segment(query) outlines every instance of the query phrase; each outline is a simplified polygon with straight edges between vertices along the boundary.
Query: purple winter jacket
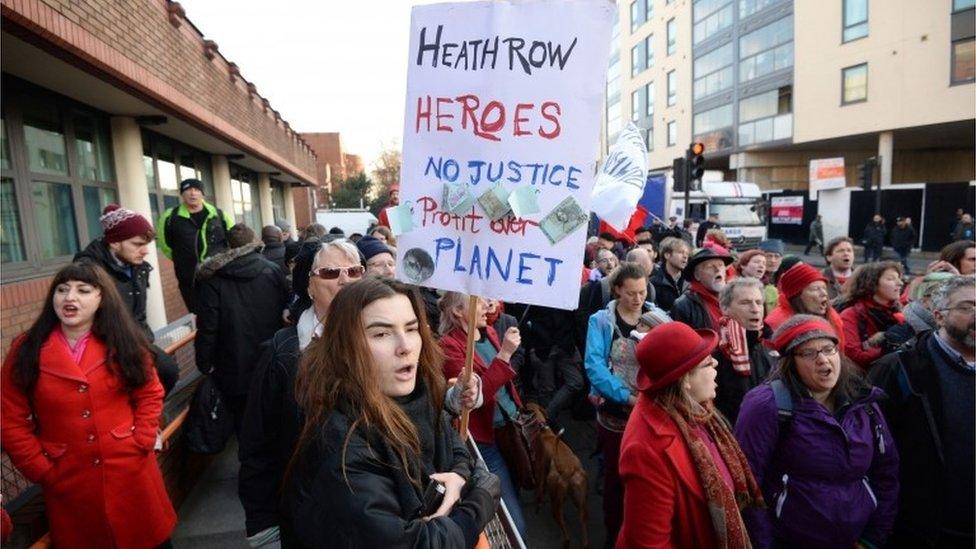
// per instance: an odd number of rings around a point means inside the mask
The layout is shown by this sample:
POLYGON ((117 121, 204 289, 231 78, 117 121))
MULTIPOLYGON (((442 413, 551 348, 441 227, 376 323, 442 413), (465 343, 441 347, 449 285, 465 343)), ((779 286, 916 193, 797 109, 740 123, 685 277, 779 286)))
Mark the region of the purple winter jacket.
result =
POLYGON ((861 538, 880 546, 885 542, 893 526, 897 508, 898 480, 898 455, 886 423, 875 402, 883 397, 883 392, 875 388, 843 409, 840 421, 822 405, 809 396, 793 399, 793 416, 781 439, 777 405, 771 386, 766 382, 746 393, 733 431, 763 492, 768 509, 750 509, 742 514, 755 548, 766 548, 781 544, 788 547, 851 548, 861 538), (872 419, 867 412, 868 406, 875 410, 872 419))

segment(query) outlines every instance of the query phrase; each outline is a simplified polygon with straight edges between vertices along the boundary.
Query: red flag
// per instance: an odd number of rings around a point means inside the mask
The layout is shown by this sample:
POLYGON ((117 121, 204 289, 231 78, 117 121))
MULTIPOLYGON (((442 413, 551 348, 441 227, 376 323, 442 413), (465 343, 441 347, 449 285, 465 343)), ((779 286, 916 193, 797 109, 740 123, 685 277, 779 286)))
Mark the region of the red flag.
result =
POLYGON ((637 229, 641 228, 649 215, 649 213, 642 205, 637 205, 636 209, 630 219, 627 227, 622 233, 601 219, 599 229, 600 233, 606 232, 612 234, 616 238, 621 238, 625 240, 631 245, 637 244, 635 236, 637 229))

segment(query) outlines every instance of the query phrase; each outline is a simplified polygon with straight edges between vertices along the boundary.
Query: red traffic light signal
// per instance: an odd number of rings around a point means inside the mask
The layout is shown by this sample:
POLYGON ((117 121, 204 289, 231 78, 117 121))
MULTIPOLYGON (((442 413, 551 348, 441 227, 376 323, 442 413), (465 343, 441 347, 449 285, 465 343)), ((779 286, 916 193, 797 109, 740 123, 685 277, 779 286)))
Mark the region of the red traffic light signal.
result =
POLYGON ((687 179, 689 185, 696 189, 700 187, 694 182, 702 178, 704 171, 704 159, 702 155, 705 148, 702 142, 691 143, 686 153, 687 179))
POLYGON ((704 144, 699 142, 697 142, 692 144, 689 148, 693 155, 702 155, 705 149, 704 144))

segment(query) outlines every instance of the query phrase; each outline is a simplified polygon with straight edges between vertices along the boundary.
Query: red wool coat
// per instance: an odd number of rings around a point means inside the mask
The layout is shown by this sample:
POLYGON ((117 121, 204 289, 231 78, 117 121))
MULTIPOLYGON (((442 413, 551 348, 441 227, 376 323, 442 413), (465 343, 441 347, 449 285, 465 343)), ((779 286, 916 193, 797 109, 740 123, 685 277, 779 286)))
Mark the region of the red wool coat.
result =
MULTIPOLYGON (((496 358, 487 366, 475 349, 474 356, 473 371, 481 377, 482 385, 483 403, 481 407, 472 411, 470 415, 469 429, 475 441, 485 444, 494 444, 494 416, 496 404, 496 393, 503 386, 507 386, 511 396, 518 408, 522 408, 520 397, 512 381, 516 374, 507 361, 496 358)), ((439 342, 446 358, 443 368, 446 378, 460 377, 464 367, 467 336, 465 331, 459 328, 442 337, 439 342)), ((496 349, 500 348, 499 340, 493 328, 489 326, 486 330, 488 339, 496 349)))
POLYGON ((93 336, 88 342, 79 364, 75 364, 65 343, 52 334, 41 348, 39 377, 30 400, 14 381, 13 364, 20 341, 15 342, 7 356, 1 373, 0 404, 3 420, 0 430, 0 441, 16 467, 30 480, 42 485, 53 543, 60 548, 152 548, 167 540, 176 524, 176 515, 168 496, 153 450, 163 402, 163 389, 151 365, 147 364, 151 377, 145 385, 129 393, 121 387, 121 382, 110 372, 105 346, 93 336))
POLYGON ((672 419, 648 397, 642 394, 630 417, 622 439, 619 466, 619 473, 624 486, 624 521, 615 545, 619 549, 650 548, 709 548, 718 546, 708 509, 706 495, 688 448, 672 419))

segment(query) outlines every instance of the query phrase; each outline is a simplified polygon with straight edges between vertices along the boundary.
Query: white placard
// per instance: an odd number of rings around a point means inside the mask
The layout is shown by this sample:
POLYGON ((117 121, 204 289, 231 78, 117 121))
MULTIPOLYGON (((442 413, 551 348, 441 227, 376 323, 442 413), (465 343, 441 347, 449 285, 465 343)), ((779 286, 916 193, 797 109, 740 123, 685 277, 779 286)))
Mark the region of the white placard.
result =
POLYGON ((823 190, 844 188, 846 186, 845 165, 843 156, 838 158, 816 159, 809 160, 809 194, 811 200, 817 200, 817 192, 823 190))
POLYGON ((397 278, 407 282, 510 301, 572 309, 577 308, 586 224, 574 225, 578 216, 560 216, 561 224, 549 222, 549 238, 539 225, 560 204, 560 213, 578 211, 569 199, 575 200, 583 216, 589 211, 599 137, 613 12, 617 7, 605 0, 503 0, 418 6, 412 9, 401 177, 401 201, 413 204, 413 230, 398 236, 397 278), (519 187, 535 187, 539 211, 520 218, 510 216, 492 222, 478 200, 463 214, 446 213, 441 207, 446 183, 466 184, 476 198, 498 182, 513 194, 519 187), (552 227, 574 227, 552 243, 552 227))

